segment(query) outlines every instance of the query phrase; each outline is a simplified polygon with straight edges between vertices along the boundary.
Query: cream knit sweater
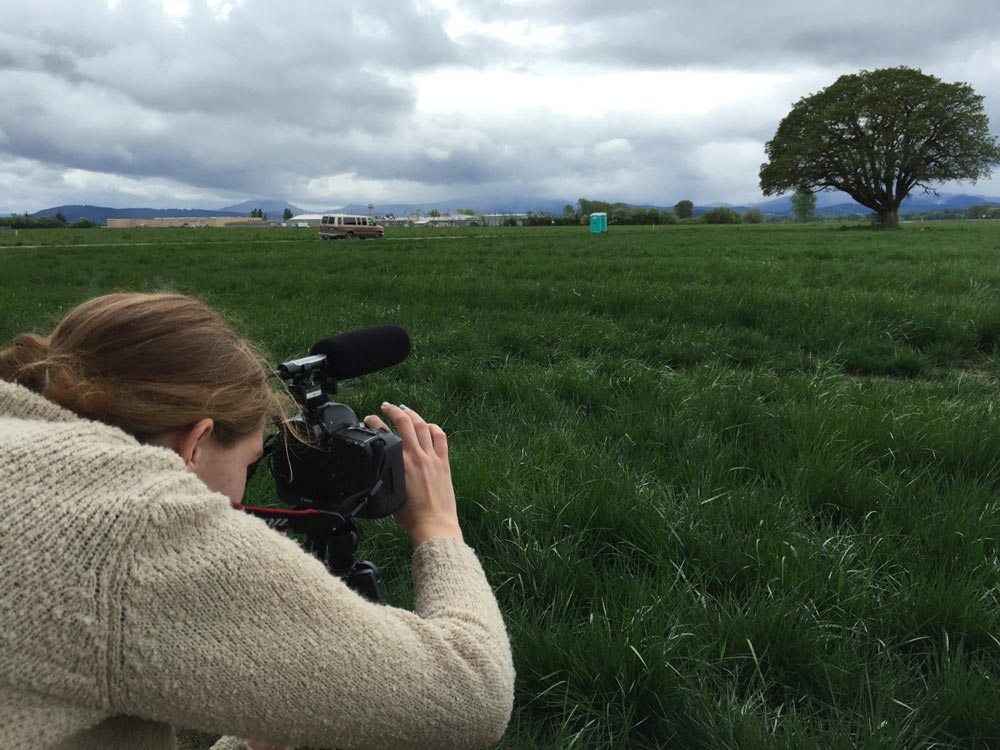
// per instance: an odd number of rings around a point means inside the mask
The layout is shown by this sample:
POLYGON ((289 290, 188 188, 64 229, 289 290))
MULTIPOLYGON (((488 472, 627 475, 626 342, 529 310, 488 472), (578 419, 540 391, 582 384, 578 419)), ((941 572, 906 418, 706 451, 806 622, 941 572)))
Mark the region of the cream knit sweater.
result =
POLYGON ((421 544, 413 553, 414 612, 369 603, 329 574, 320 562, 259 520, 230 507, 228 499, 207 489, 170 450, 142 445, 118 429, 82 419, 20 386, 0 381, 0 747, 4 750, 160 750, 174 747, 174 726, 294 745, 335 748, 475 748, 499 741, 512 710, 514 670, 503 619, 475 553, 461 541, 439 538, 421 544))

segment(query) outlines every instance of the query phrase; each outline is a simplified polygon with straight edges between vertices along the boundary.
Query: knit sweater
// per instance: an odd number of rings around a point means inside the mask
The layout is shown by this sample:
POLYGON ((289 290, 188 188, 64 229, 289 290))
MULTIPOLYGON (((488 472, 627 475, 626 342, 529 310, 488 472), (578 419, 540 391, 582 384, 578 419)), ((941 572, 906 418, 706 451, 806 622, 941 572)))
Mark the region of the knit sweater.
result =
POLYGON ((259 520, 231 507, 227 498, 211 491, 168 449, 142 445, 120 430, 76 416, 18 385, 0 381, 0 748, 7 750, 165 750, 174 747, 174 727, 294 745, 335 748, 474 748, 498 742, 512 710, 514 670, 506 630, 495 598, 474 551, 459 540, 434 538, 417 547, 412 560, 415 612, 373 604, 356 594, 296 544, 259 520))

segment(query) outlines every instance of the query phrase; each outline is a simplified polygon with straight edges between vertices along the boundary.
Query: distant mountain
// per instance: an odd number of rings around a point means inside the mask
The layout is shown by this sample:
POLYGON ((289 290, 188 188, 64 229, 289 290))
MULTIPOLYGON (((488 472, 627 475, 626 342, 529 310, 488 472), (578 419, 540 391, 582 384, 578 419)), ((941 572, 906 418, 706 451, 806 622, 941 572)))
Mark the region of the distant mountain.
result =
MULTIPOLYGON (((919 192, 912 194, 903 201, 900 212, 926 212, 948 210, 964 210, 975 204, 1000 205, 1000 197, 966 194, 947 194, 943 193, 938 196, 919 192)), ((872 213, 870 209, 855 202, 843 193, 817 193, 817 213, 830 215, 865 214, 872 213)), ((758 208, 768 214, 785 215, 791 213, 791 195, 751 205, 750 207, 758 208)))
MULTIPOLYGON (((725 203, 711 203, 713 204, 699 205, 695 205, 693 208, 693 216, 697 217, 707 212, 716 208, 728 208, 741 214, 751 206, 743 205, 737 205, 725 203)), ((672 211, 673 207, 662 210, 667 210, 672 211)))
MULTIPOLYGON (((780 198, 770 200, 754 204, 753 207, 758 208, 766 214, 782 215, 791 213, 791 196, 785 196, 780 198)), ((820 196, 817 194, 817 204, 819 205, 820 196)))
MULTIPOLYGON (((871 213, 871 210, 856 203, 847 196, 841 193, 833 193, 829 194, 817 193, 817 213, 828 215, 845 215, 855 213, 860 213, 864 214, 871 213)), ((765 214, 780 215, 788 215, 792 214, 791 195, 763 202, 753 204, 749 207, 761 209, 765 214)))
POLYGON ((137 219, 150 218, 195 217, 227 216, 236 217, 249 217, 249 210, 245 213, 230 212, 219 210, 189 209, 118 208, 83 205, 65 205, 44 209, 30 215, 35 218, 42 217, 53 217, 60 212, 67 221, 72 222, 85 218, 104 225, 109 218, 137 219))
POLYGON ((290 208, 293 214, 305 213, 305 211, 285 201, 273 200, 252 200, 218 209, 182 208, 157 209, 153 208, 120 208, 84 205, 64 205, 43 209, 32 214, 33 217, 53 217, 60 212, 70 223, 85 218, 104 225, 109 218, 136 219, 186 217, 198 218, 223 216, 230 217, 249 217, 253 209, 260 208, 272 220, 280 220, 286 207, 290 208))
POLYGON ((931 194, 925 194, 921 193, 913 193, 902 203, 901 211, 929 211, 952 210, 963 210, 977 204, 1000 205, 1000 198, 980 195, 960 194, 942 194, 938 196, 931 194))
MULTIPOLYGON (((471 209, 477 213, 525 213, 529 211, 536 213, 548 212, 554 214, 562 214, 565 204, 570 203, 576 205, 575 200, 561 200, 547 198, 510 196, 506 197, 486 197, 481 196, 419 203, 374 203, 374 212, 378 215, 392 214, 396 216, 404 216, 416 214, 425 214, 431 210, 437 210, 443 214, 448 213, 454 214, 463 209, 471 209)), ((367 204, 350 204, 336 209, 334 212, 368 214, 367 204)))
MULTIPOLYGON (((398 216, 424 214, 433 209, 446 213, 456 213, 462 209, 470 208, 477 213, 523 213, 530 210, 536 213, 547 212, 556 215, 562 214, 564 206, 569 203, 576 207, 576 200, 549 199, 534 197, 510 197, 504 198, 475 197, 471 198, 422 203, 375 204, 374 212, 379 215, 392 214, 398 216)), ((901 211, 908 212, 936 211, 948 209, 963 210, 975 204, 1000 204, 1000 198, 965 194, 942 194, 938 197, 919 194, 905 199, 901 211)), ((759 208, 767 214, 791 215, 791 196, 756 203, 738 204, 719 202, 695 205, 693 211, 697 217, 714 208, 727 207, 741 214, 749 208, 759 208)), ((830 215, 869 214, 871 210, 854 202, 843 193, 817 193, 817 213, 830 215)), ((351 204, 333 210, 330 212, 367 214, 367 204, 351 204)), ((631 208, 655 208, 660 211, 673 211, 673 205, 663 206, 650 203, 625 203, 631 208)))
POLYGON ((252 210, 259 208, 272 220, 280 220, 284 213, 285 208, 289 208, 294 215, 309 212, 286 201, 278 199, 257 199, 255 200, 248 200, 238 204, 221 208, 215 215, 230 215, 225 212, 233 212, 241 216, 249 216, 252 210))
MULTIPOLYGON (((310 212, 283 200, 256 199, 217 209, 187 209, 119 208, 83 205, 66 205, 47 208, 34 213, 34 217, 53 217, 60 212, 71 223, 83 218, 103 224, 110 218, 154 218, 222 216, 248 217, 253 209, 260 208, 273 220, 281 220, 286 207, 295 215, 310 212)), ((578 207, 575 200, 513 196, 501 197, 477 196, 468 198, 416 203, 397 203, 375 204, 374 211, 377 215, 392 214, 398 216, 427 213, 435 209, 443 213, 457 214, 461 209, 471 209, 477 213, 524 213, 528 211, 561 215, 566 204, 578 207)), ((966 194, 942 194, 938 196, 919 193, 907 198, 902 205, 902 212, 926 212, 948 210, 963 210, 977 204, 1000 205, 1000 197, 966 194)), ((785 196, 775 199, 742 205, 719 203, 695 205, 694 216, 699 216, 712 208, 724 206, 741 213, 750 208, 757 208, 769 215, 791 215, 791 196, 785 196)), ((817 213, 828 215, 868 214, 871 210, 854 202, 843 193, 817 193, 817 213)), ((326 212, 368 214, 367 204, 349 204, 326 212)), ((673 206, 662 206, 649 203, 630 204, 630 208, 643 207, 672 212, 673 206)))

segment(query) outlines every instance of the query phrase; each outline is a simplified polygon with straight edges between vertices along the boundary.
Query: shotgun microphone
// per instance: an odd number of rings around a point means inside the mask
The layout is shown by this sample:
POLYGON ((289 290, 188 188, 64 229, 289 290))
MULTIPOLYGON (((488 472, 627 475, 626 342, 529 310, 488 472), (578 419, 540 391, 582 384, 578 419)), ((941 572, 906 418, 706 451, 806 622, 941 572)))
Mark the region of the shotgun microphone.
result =
POLYGON ((328 374, 338 380, 343 380, 375 372, 402 362, 410 354, 411 344, 408 334, 400 327, 388 325, 355 330, 318 341, 309 352, 313 355, 322 355, 326 357, 325 369, 328 374))

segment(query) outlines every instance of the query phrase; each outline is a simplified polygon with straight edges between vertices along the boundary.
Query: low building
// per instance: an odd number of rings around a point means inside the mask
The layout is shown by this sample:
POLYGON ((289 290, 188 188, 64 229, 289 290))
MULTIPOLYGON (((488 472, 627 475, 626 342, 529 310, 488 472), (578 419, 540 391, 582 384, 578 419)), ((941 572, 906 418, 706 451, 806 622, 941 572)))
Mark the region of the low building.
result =
POLYGON ((508 214, 495 213, 482 215, 483 226, 495 227, 499 226, 508 225, 512 223, 516 225, 521 226, 528 217, 528 213, 514 213, 508 214))
POLYGON ((313 227, 320 228, 324 214, 298 214, 283 222, 285 226, 292 227, 313 227))
POLYGON ((479 216, 459 215, 454 216, 450 215, 435 217, 425 217, 412 220, 411 226, 418 227, 457 227, 478 226, 482 226, 482 220, 479 216))
POLYGON ((402 217, 385 217, 377 219, 378 223, 385 227, 411 227, 418 218, 414 216, 402 217))
POLYGON ((265 225, 264 219, 256 217, 173 217, 169 218, 132 218, 128 219, 108 218, 106 228, 154 228, 177 227, 216 227, 265 225))

